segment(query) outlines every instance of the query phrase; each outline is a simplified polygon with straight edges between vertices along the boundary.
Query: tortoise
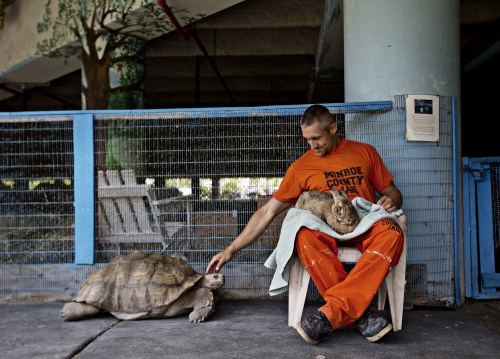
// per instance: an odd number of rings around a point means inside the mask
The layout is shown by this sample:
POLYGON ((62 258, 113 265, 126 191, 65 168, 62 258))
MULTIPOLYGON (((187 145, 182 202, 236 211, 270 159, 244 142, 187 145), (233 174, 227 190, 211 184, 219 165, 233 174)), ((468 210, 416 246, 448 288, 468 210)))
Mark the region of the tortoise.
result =
POLYGON ((65 304, 61 311, 61 316, 67 321, 84 319, 96 314, 108 312, 115 317, 122 320, 134 320, 154 318, 160 319, 173 317, 190 311, 189 321, 198 323, 204 321, 214 313, 216 298, 213 291, 224 285, 224 274, 216 273, 203 275, 198 273, 187 263, 179 257, 173 257, 160 253, 136 252, 116 256, 112 261, 93 272, 85 279, 77 295, 72 301, 65 304))

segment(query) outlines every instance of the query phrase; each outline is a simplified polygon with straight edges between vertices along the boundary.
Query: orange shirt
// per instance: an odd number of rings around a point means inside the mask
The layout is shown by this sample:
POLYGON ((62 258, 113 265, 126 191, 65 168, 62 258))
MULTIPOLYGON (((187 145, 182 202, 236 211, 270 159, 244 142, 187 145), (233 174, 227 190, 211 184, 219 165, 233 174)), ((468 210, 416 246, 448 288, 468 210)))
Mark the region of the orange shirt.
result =
POLYGON ((394 178, 385 165, 381 157, 373 146, 360 142, 343 139, 337 147, 324 156, 319 156, 311 149, 290 165, 279 188, 273 196, 277 200, 294 205, 297 199, 303 191, 310 191, 315 190, 329 192, 331 187, 338 190, 343 189, 352 200, 356 197, 361 197, 375 203, 375 191, 380 192, 386 188, 394 178))

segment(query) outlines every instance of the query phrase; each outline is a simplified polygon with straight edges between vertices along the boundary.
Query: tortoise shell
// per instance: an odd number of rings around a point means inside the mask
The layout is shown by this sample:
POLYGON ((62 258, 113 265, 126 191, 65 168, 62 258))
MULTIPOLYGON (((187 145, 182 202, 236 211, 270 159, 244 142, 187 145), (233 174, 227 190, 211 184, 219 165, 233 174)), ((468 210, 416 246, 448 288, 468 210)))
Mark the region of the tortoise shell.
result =
POLYGON ((125 312, 132 313, 149 311, 155 309, 166 308, 184 293, 193 287, 203 276, 195 271, 192 267, 180 258, 172 257, 159 253, 134 252, 126 255, 119 255, 110 262, 89 275, 82 285, 75 300, 77 302, 84 302, 110 312, 125 312))

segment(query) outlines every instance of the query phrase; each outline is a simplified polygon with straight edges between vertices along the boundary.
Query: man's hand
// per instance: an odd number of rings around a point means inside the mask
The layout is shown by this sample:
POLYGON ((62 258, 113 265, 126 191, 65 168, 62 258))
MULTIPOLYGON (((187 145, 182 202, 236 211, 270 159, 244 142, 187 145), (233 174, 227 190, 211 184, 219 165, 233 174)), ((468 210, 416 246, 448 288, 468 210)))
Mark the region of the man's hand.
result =
POLYGON ((395 211, 399 208, 397 204, 390 198, 386 196, 382 196, 378 201, 377 204, 383 207, 387 212, 391 212, 395 211))
POLYGON ((382 197, 377 201, 377 204, 383 207, 386 211, 391 212, 395 211, 401 208, 403 202, 403 198, 401 193, 397 187, 391 181, 390 185, 385 188, 381 193, 382 197))
POLYGON ((213 273, 218 273, 225 263, 229 262, 232 259, 233 255, 231 252, 226 249, 226 250, 220 252, 214 256, 208 265, 206 269, 206 274, 213 273))

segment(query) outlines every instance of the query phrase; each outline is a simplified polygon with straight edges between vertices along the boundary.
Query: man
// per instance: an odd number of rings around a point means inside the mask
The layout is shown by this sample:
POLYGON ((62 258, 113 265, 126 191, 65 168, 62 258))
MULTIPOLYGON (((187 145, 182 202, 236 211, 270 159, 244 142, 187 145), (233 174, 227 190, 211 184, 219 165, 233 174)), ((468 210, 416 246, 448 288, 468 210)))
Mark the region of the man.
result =
MULTIPOLYGON (((341 242, 321 232, 304 227, 299 230, 295 239, 295 252, 310 275, 326 303, 312 315, 302 320, 296 328, 305 341, 313 345, 324 339, 336 329, 355 324, 360 332, 371 342, 377 341, 391 330, 392 326, 387 319, 375 312, 371 312, 369 308, 375 294, 391 268, 397 265, 403 248, 404 234, 400 227, 390 218, 375 222, 369 229, 353 239, 341 242), (339 244, 355 246, 364 254, 348 275, 337 256, 339 244)), ((337 133, 337 125, 327 107, 312 104, 304 113, 301 119, 301 133, 311 148, 289 167, 279 188, 270 200, 253 214, 243 231, 225 250, 215 255, 207 266, 206 272, 219 272, 223 265, 232 259, 234 254, 254 241, 264 232, 274 217, 294 204, 302 192, 316 190, 329 193, 330 188, 341 189, 348 193, 350 199, 361 197, 375 204, 377 191, 381 196, 377 203, 391 213, 401 208, 403 199, 401 193, 394 183, 392 175, 373 146, 341 138, 337 133)))

